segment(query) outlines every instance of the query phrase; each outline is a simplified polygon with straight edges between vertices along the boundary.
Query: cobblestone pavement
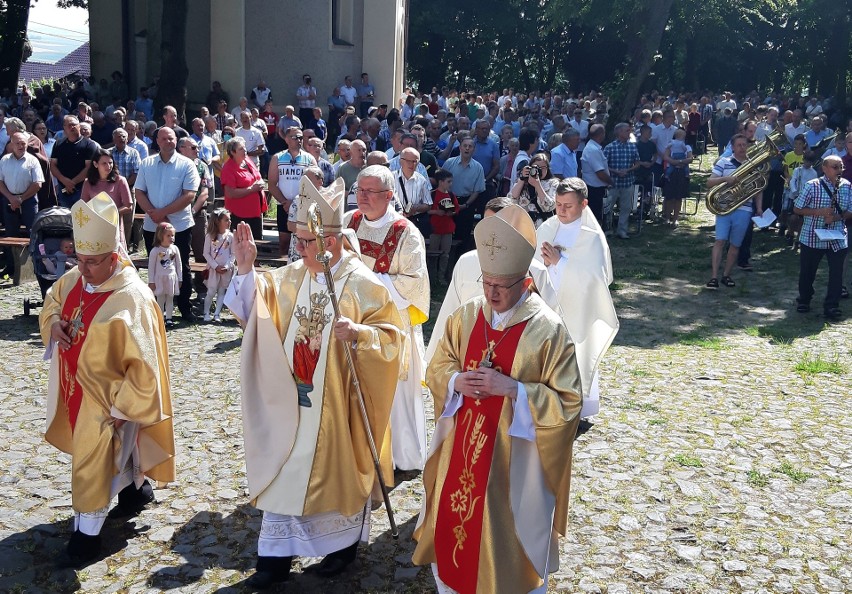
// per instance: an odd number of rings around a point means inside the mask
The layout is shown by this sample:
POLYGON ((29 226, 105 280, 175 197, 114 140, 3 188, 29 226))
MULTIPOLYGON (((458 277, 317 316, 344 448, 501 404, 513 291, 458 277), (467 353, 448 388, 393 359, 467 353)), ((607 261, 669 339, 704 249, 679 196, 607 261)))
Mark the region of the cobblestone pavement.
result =
MULTIPOLYGON (((614 240, 615 296, 623 327, 602 368, 602 412, 576 446, 569 536, 561 540, 561 569, 550 577, 550 591, 609 592, 755 592, 852 592, 852 469, 850 377, 851 322, 828 325, 816 313, 803 316, 794 312, 796 262, 775 236, 759 232, 755 238, 755 273, 736 273, 737 288, 703 291, 712 233, 704 216, 674 231, 650 226, 629 242, 614 240)), ((42 441, 47 375, 35 317, 21 317, 21 300, 39 293, 33 282, 17 288, 0 285, 0 345, 4 361, 0 382, 0 592, 239 592, 252 567, 260 515, 247 504, 239 403, 238 360, 241 332, 235 323, 178 328, 169 333, 179 481, 156 492, 158 503, 127 523, 108 522, 103 532, 108 557, 78 572, 54 570, 51 559, 61 550, 70 531, 69 458, 42 441)), ((434 589, 429 569, 411 566, 411 534, 422 497, 420 475, 407 474, 391 494, 402 536, 396 542, 390 539, 385 511, 373 514, 372 539, 350 571, 336 581, 321 581, 302 569, 318 560, 298 559, 293 578, 279 592, 425 592, 434 589)), ((825 288, 823 272, 817 279, 817 297, 825 288)))

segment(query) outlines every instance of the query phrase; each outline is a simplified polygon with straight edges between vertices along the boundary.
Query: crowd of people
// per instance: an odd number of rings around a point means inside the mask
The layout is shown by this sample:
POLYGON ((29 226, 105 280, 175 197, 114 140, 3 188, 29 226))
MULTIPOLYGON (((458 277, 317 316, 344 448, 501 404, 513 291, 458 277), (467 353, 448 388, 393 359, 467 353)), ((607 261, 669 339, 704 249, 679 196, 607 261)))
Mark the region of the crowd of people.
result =
MULTIPOLYGON (((172 326, 173 302, 185 321, 193 321, 192 290, 202 294, 204 320, 220 320, 223 305, 244 325, 240 373, 247 478, 252 503, 263 511, 252 587, 265 588, 288 578, 294 556, 324 557, 315 569, 322 577, 343 573, 369 535, 370 515, 383 499, 396 471, 423 471, 425 498, 415 532, 415 563, 431 566, 439 592, 545 592, 548 574, 558 569, 558 536, 566 533, 573 441, 581 422, 600 411, 599 365, 620 327, 608 288, 614 278, 603 215, 612 203, 619 209, 615 237, 629 239, 629 218, 637 198, 662 185, 664 219, 676 228, 693 158, 714 142, 720 146, 708 186, 734 186, 750 151, 783 144, 769 183, 779 185, 784 232, 795 232, 801 254, 798 311, 809 310, 816 268, 825 255, 831 270, 824 314, 838 319, 852 197, 848 180, 852 133, 836 146, 827 127, 838 110, 828 102, 789 100, 770 96, 738 103, 731 97, 645 95, 631 120, 611 125, 607 98, 597 93, 460 93, 447 89, 418 94, 406 89, 393 106, 376 104, 367 72, 356 87, 349 76, 322 107, 308 73, 295 93, 296 103, 275 114, 272 91, 262 79, 232 110, 226 92, 215 81, 206 104, 181 127, 176 109, 166 105, 157 124, 138 105, 153 93, 146 87, 132 106, 115 96, 109 116, 88 98, 74 106, 48 102, 62 124, 50 149, 34 130, 41 120, 5 112, 9 152, 0 163, 0 183, 7 231, 15 232, 35 212, 51 199, 72 209, 74 251, 61 252, 75 261, 49 291, 39 320, 53 376, 48 402, 48 441, 72 455, 72 499, 76 519, 64 562, 79 567, 100 556, 100 533, 106 517, 140 513, 156 496, 146 476, 163 483, 174 480, 174 445, 165 328, 172 326), (275 207, 279 248, 290 263, 267 272, 256 268, 264 217, 275 207), (140 280, 128 257, 140 241, 132 225, 138 208, 148 261, 148 287, 140 280), (423 333, 433 288, 444 284, 447 292, 427 347, 423 333), (423 385, 434 400, 435 432, 427 436, 423 385), (192 278, 190 260, 206 263, 206 271, 192 278), (799 173, 818 162, 824 175, 799 173), (120 437, 120 456, 113 451, 113 436, 120 437)), ((767 190, 717 218, 710 287, 733 286, 732 269, 747 254, 752 218, 777 199, 767 190), (718 273, 726 243, 730 245, 721 280, 718 273)), ((119 72, 107 89, 124 91, 119 72)))

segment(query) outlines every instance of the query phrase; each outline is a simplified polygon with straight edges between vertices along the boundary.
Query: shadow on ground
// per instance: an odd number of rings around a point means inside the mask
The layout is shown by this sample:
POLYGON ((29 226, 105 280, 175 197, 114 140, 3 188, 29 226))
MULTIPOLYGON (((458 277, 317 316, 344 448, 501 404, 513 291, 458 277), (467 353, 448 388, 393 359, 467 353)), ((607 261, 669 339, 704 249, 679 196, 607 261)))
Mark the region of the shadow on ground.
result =
MULTIPOLYGON (((215 590, 219 594, 244 591, 246 579, 253 574, 256 560, 257 538, 260 525, 260 512, 249 505, 241 505, 232 513, 224 516, 218 513, 200 512, 177 530, 171 541, 171 549, 185 560, 181 565, 162 566, 149 577, 148 586, 164 591, 183 588, 201 580, 205 569, 216 568, 233 570, 245 574, 245 578, 234 584, 215 590)), ((399 540, 393 539, 388 530, 372 540, 369 546, 361 545, 356 561, 341 575, 330 579, 321 578, 310 571, 316 560, 295 558, 290 579, 270 591, 312 593, 355 591, 387 591, 399 580, 401 571, 408 579, 413 579, 423 569, 411 566, 410 544, 417 516, 399 526, 399 540), (404 548, 400 543, 409 543, 404 548)))
POLYGON ((753 271, 748 272, 735 268, 733 276, 736 286, 709 290, 704 287, 710 276, 710 257, 714 234, 709 215, 702 211, 676 230, 664 225, 644 225, 642 233, 626 241, 610 238, 615 281, 610 289, 622 325, 614 344, 651 349, 663 344, 688 344, 699 339, 721 339, 743 329, 777 343, 787 343, 799 338, 816 335, 826 326, 819 304, 826 285, 826 273, 821 269, 815 282, 814 313, 805 316, 795 311, 794 302, 797 293, 798 257, 775 232, 755 232, 752 247, 753 271))
POLYGON ((71 533, 71 519, 47 524, 40 524, 9 536, 0 541, 0 592, 36 594, 41 593, 61 594, 75 592, 82 588, 76 571, 85 571, 86 567, 119 553, 128 545, 128 540, 139 537, 141 533, 147 530, 147 526, 137 527, 137 520, 107 521, 102 532, 102 548, 99 557, 77 570, 58 567, 57 561, 63 553, 71 533))

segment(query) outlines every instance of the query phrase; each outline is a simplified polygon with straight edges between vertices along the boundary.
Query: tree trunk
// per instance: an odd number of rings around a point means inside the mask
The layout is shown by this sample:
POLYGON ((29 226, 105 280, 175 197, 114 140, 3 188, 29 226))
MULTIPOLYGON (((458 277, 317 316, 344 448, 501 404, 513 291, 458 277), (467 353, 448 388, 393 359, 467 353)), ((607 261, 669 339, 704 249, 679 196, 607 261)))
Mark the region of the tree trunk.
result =
POLYGON ((637 16, 636 23, 644 24, 637 36, 637 45, 629 55, 625 70, 628 74, 624 95, 619 101, 618 116, 614 123, 629 120, 639 96, 644 82, 647 77, 653 63, 654 56, 659 46, 674 0, 660 0, 656 2, 647 2, 637 16))
POLYGON ((186 37, 188 10, 187 0, 169 0, 168 9, 164 9, 162 14, 161 71, 156 103, 159 111, 166 105, 174 106, 178 114, 179 121, 185 121, 185 111, 187 94, 186 83, 188 76, 188 68, 186 62, 186 37))
POLYGON ((30 4, 30 0, 6 0, 5 28, 2 32, 2 45, 0 45, 0 89, 7 88, 13 90, 17 88, 18 78, 24 49, 30 4))
POLYGON ((835 13, 831 15, 833 22, 830 31, 827 46, 827 54, 830 59, 826 63, 827 76, 820 88, 821 93, 827 95, 834 95, 837 107, 845 107, 847 75, 850 61, 850 33, 852 13, 852 9, 844 9, 839 3, 835 8, 835 13))

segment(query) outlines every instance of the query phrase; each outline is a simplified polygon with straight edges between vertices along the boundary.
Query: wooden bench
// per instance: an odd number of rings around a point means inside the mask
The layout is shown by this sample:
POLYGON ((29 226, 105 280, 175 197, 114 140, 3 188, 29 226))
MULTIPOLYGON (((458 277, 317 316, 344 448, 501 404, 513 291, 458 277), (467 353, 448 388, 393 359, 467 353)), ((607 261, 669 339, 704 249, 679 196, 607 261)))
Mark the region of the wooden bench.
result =
POLYGON ((23 237, 0 237, 0 246, 4 251, 8 251, 12 254, 13 266, 13 271, 12 280, 14 286, 18 286, 21 282, 31 280, 35 278, 32 262, 29 259, 29 249, 30 239, 23 237))

